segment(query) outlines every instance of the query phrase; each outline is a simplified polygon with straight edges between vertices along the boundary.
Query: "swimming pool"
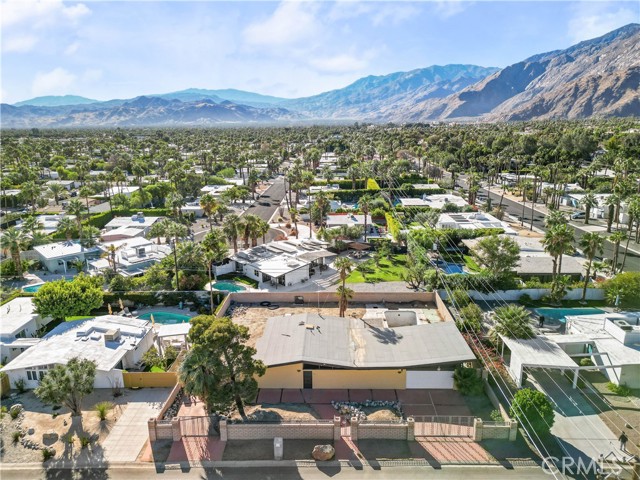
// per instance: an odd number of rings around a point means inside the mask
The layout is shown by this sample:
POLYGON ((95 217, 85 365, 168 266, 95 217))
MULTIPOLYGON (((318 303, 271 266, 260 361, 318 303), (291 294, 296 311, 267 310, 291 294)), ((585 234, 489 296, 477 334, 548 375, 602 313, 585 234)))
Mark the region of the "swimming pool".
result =
POLYGON ((436 266, 442 269, 445 274, 466 274, 463 268, 463 264, 450 263, 443 260, 437 260, 435 263, 436 266))
POLYGON ((157 311, 159 312, 150 312, 139 316, 138 318, 144 320, 151 320, 151 315, 153 315, 155 323, 162 324, 172 324, 185 323, 189 322, 191 317, 171 312, 157 311))
POLYGON ((554 320, 561 323, 565 323, 565 316, 586 315, 602 314, 607 312, 597 308, 539 308, 534 311, 539 315, 543 315, 547 321, 550 320, 554 320))
POLYGON ((223 281, 219 281, 212 284, 212 288, 221 291, 236 292, 245 291, 246 289, 245 287, 235 284, 237 283, 223 281))
MULTIPOLYGON (((38 291, 46 282, 42 282, 44 283, 35 284, 26 286, 22 288, 23 291, 29 293, 34 293, 38 291)), ((70 282, 74 279, 70 278, 65 279, 68 282, 70 282)))

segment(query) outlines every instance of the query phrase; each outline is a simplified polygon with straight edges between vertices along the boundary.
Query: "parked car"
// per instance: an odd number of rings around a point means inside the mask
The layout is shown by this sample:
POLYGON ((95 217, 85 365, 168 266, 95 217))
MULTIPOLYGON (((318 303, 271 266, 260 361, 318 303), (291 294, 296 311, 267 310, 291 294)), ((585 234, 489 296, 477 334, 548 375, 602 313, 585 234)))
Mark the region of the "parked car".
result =
POLYGON ((584 219, 587 212, 579 211, 577 212, 576 212, 571 215, 571 219, 575 220, 578 219, 584 219))

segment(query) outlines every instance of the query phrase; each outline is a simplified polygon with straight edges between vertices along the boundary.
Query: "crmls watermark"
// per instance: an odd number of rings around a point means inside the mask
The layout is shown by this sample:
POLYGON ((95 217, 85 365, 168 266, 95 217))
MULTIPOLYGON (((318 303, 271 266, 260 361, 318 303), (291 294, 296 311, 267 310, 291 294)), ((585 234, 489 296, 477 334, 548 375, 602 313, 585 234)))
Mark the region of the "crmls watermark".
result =
POLYGON ((565 457, 559 458, 551 456, 543 458, 542 468, 545 473, 549 475, 553 475, 558 472, 564 475, 592 475, 597 476, 601 475, 620 474, 622 471, 622 466, 615 464, 605 464, 603 460, 590 459, 586 460, 581 457, 577 459, 570 457, 565 457))

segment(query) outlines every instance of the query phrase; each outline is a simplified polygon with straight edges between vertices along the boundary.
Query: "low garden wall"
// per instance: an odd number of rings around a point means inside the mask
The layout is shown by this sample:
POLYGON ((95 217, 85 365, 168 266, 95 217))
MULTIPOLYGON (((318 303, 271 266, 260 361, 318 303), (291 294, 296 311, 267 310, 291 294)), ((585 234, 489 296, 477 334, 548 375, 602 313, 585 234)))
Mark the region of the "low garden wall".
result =
POLYGON ((272 439, 276 437, 280 437, 284 439, 311 439, 334 440, 334 421, 324 421, 293 423, 228 423, 225 421, 220 421, 220 441, 235 440, 272 439))
MULTIPOLYGON (((551 290, 546 287, 541 289, 526 289, 499 291, 491 293, 485 293, 472 290, 468 292, 471 298, 475 300, 486 301, 518 301, 522 295, 528 295, 533 300, 538 300, 550 294, 551 290)), ((588 288, 586 292, 586 300, 603 300, 605 297, 604 289, 588 288)), ((582 288, 574 288, 566 293, 563 300, 580 300, 582 297, 582 288)))
POLYGON ((513 420, 505 422, 496 422, 490 421, 486 422, 477 418, 474 421, 474 441, 480 441, 488 439, 497 439, 515 441, 517 436, 518 422, 513 420))
POLYGON ((173 387, 177 385, 178 381, 177 373, 173 372, 122 372, 124 387, 129 388, 156 387, 173 387))

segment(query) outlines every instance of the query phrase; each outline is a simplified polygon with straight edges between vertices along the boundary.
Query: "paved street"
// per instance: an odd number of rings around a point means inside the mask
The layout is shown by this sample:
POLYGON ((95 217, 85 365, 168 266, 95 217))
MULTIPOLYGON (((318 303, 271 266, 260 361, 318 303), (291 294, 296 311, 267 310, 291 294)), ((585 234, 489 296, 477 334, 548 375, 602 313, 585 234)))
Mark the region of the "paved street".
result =
MULTIPOLYGON (((502 204, 508 214, 516 218, 524 217, 524 225, 529 226, 531 222, 531 204, 527 203, 523 213, 523 207, 522 202, 516 201, 509 199, 505 196, 502 200, 502 204)), ((632 251, 629 251, 625 265, 625 271, 640 271, 640 255, 632 251)), ((575 231, 576 245, 585 232, 595 225, 584 225, 583 223, 571 222, 568 224, 573 227, 575 231)), ((534 208, 533 226, 543 231, 547 231, 544 224, 545 213, 534 208)), ((604 248, 603 257, 611 259, 613 256, 613 243, 606 241, 604 248)), ((495 206, 499 204, 501 200, 501 194, 491 191, 489 195, 492 201, 492 205, 495 206)), ((457 181, 463 188, 467 188, 467 184, 463 178, 459 178, 457 181)), ((489 193, 486 188, 481 188, 479 194, 485 196, 489 193)), ((620 262, 624 251, 624 245, 620 246, 620 262)), ((633 242, 629 247, 634 248, 633 242)), ((636 244, 635 248, 638 248, 636 244)))
POLYGON ((249 213, 256 215, 266 221, 269 222, 271 218, 279 206, 285 195, 285 182, 284 177, 280 176, 275 179, 273 184, 249 207, 242 214, 249 213))
MULTIPOLYGON (((105 469, 86 470, 50 469, 45 473, 39 467, 32 470, 22 469, 0 469, 2 480, 45 479, 104 480, 108 478, 115 480, 130 480, 156 478, 168 480, 181 479, 210 479, 247 480, 251 479, 272 480, 327 480, 327 478, 349 480, 422 480, 429 478, 448 480, 458 480, 462 478, 469 480, 515 479, 522 480, 533 480, 554 478, 537 467, 518 467, 514 469, 499 467, 474 466, 448 467, 437 469, 422 466, 414 467, 401 466, 372 468, 362 468, 335 466, 330 465, 318 467, 285 467, 225 468, 205 468, 184 466, 179 469, 156 468, 152 465, 146 466, 131 465, 105 469)), ((576 478, 571 475, 562 478, 576 478)))

